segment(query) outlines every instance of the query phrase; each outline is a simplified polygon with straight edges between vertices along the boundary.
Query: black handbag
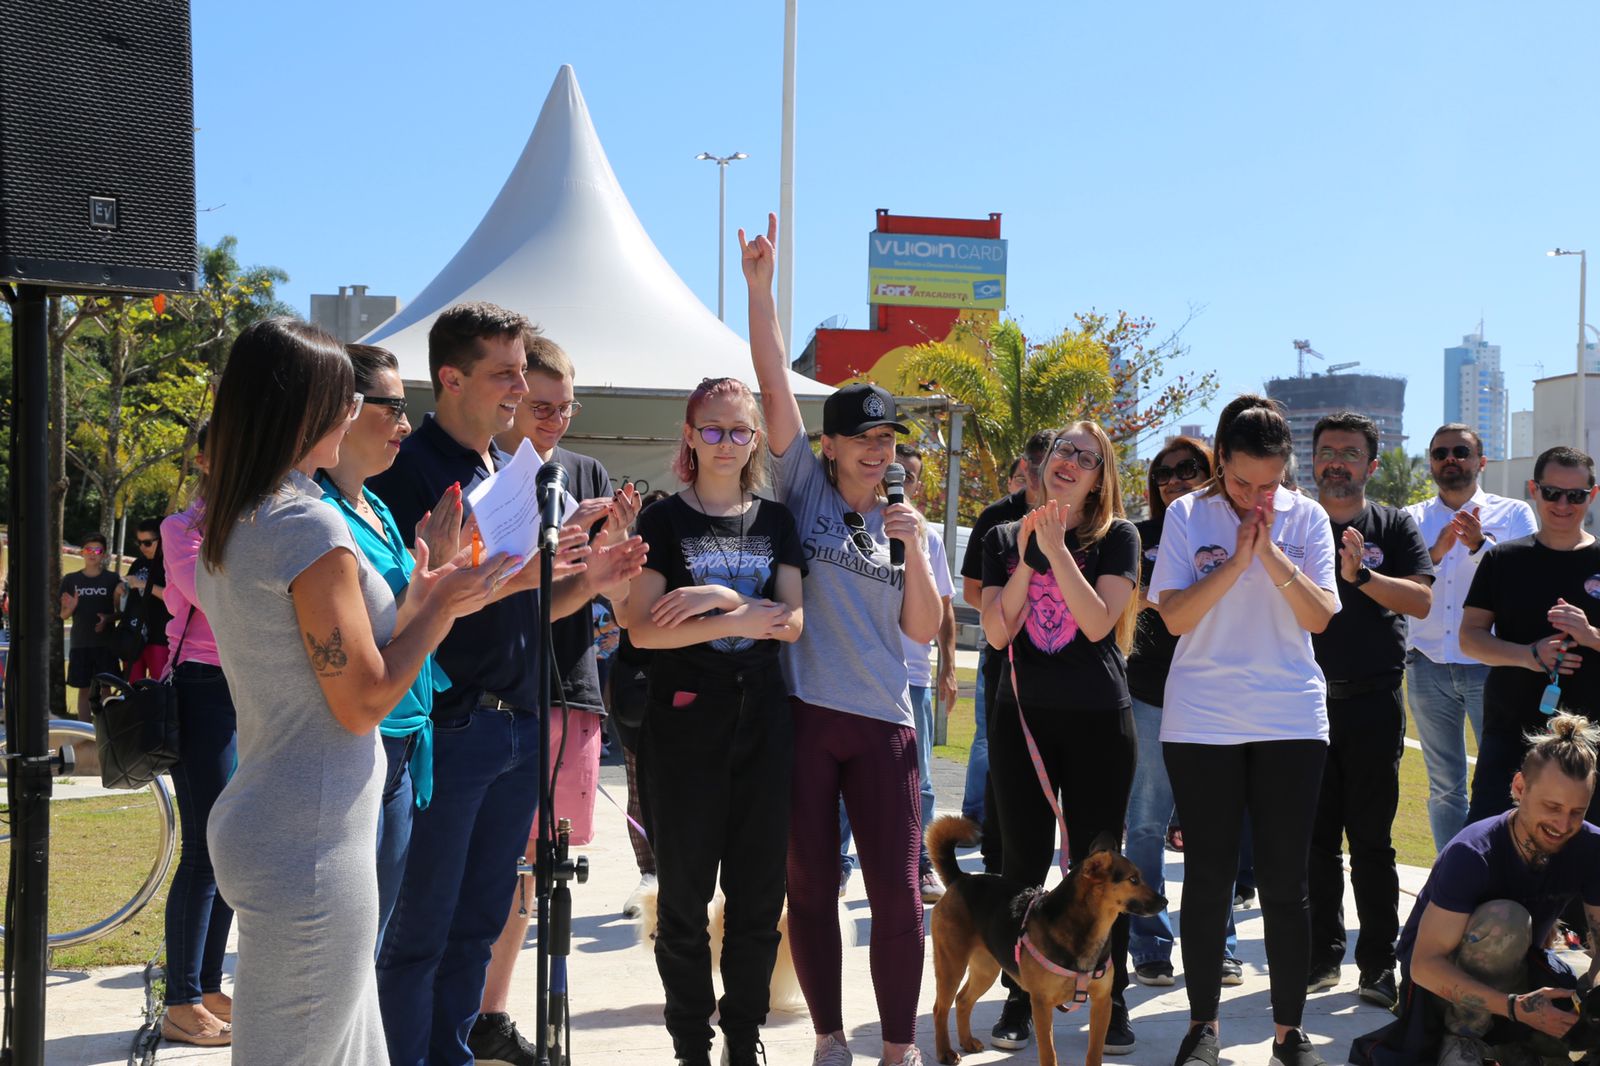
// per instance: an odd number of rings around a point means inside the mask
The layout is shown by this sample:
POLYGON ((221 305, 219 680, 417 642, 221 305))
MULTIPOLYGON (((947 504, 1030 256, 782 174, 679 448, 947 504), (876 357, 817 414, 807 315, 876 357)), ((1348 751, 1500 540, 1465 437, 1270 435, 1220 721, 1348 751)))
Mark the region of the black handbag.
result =
MULTIPOLYGON (((103 787, 118 789, 144 788, 178 762, 181 753, 177 696, 171 676, 184 640, 181 636, 170 665, 161 680, 145 679, 133 683, 113 673, 102 673, 95 676, 91 696, 92 717, 103 787)), ((184 637, 195 613, 192 607, 184 628, 184 637)))

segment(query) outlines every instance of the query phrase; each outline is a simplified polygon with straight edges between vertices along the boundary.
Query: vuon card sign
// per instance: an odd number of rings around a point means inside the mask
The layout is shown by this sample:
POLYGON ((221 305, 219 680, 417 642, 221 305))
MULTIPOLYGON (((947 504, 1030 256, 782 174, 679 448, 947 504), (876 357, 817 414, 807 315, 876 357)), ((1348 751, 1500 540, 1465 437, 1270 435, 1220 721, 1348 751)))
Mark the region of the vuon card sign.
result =
POLYGON ((910 306, 1000 309, 1004 308, 1007 241, 1000 239, 886 233, 875 231, 869 233, 869 302, 910 306))

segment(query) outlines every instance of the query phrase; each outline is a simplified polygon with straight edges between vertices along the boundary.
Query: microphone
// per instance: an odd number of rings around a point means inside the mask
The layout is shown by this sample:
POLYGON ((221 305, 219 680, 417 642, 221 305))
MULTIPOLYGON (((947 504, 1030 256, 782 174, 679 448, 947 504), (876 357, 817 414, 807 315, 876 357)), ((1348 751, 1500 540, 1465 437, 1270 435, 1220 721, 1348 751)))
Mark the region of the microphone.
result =
MULTIPOLYGON (((890 505, 904 503, 905 499, 904 485, 905 477, 905 469, 900 463, 892 463, 886 469, 884 477, 887 488, 887 500, 890 505)), ((905 543, 897 539, 890 539, 890 559, 893 566, 899 567, 905 564, 905 543)))
POLYGON ((565 493, 568 479, 566 471, 558 463, 551 461, 542 465, 536 476, 536 493, 540 514, 540 536, 541 548, 554 554, 559 538, 559 531, 564 510, 565 493))

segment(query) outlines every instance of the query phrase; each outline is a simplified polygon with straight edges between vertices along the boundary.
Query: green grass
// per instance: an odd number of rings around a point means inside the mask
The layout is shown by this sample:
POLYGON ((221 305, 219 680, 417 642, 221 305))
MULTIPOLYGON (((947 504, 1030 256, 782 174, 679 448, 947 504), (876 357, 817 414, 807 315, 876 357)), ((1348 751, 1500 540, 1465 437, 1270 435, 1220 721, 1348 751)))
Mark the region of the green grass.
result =
MULTIPOLYGON (((1403 753, 1400 771, 1400 798, 1393 830, 1393 841, 1399 863, 1430 868, 1436 855, 1427 810, 1428 785, 1421 752, 1408 746, 1403 753)), ((974 731, 972 688, 975 670, 957 670, 962 693, 947 723, 947 744, 935 746, 934 755, 966 764, 974 731)), ((1476 756, 1476 740, 1468 729, 1467 750, 1470 755, 1476 756)), ((1407 716, 1407 736, 1416 740, 1415 723, 1407 716)))
MULTIPOLYGON (((159 840, 158 811, 149 792, 140 790, 122 795, 52 801, 51 807, 50 840, 49 930, 53 932, 82 927, 107 915, 132 895, 147 874, 159 840)), ((88 944, 52 951, 50 964, 55 969, 75 969, 114 964, 142 964, 163 946, 165 904, 173 870, 169 870, 166 882, 148 904, 127 923, 105 937, 88 944)), ((9 875, 9 841, 0 844, 0 887, 9 875)))

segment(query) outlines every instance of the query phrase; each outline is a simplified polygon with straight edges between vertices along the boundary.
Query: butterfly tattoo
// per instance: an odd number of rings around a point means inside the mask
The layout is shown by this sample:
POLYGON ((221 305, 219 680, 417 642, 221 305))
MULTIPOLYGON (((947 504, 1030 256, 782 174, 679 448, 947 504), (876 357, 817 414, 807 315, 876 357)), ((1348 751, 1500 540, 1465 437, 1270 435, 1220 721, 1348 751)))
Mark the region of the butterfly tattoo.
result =
POLYGON ((342 633, 336 626, 326 644, 320 642, 308 631, 306 638, 311 649, 311 659, 314 669, 320 673, 342 670, 348 663, 348 657, 342 646, 342 633))

